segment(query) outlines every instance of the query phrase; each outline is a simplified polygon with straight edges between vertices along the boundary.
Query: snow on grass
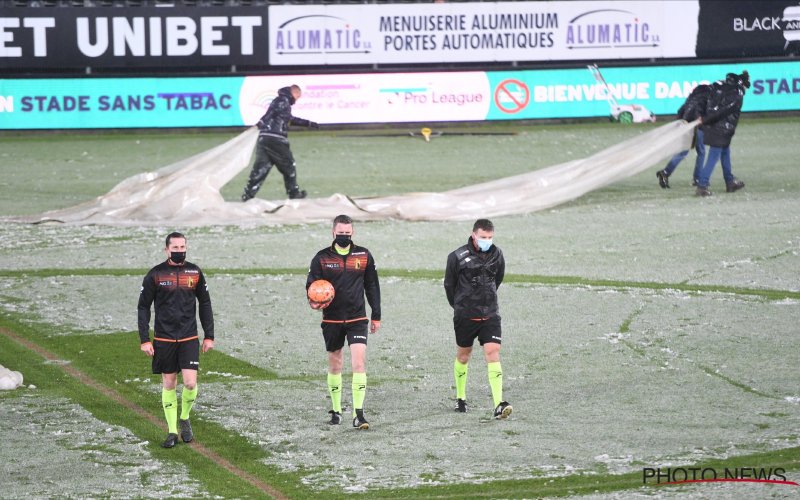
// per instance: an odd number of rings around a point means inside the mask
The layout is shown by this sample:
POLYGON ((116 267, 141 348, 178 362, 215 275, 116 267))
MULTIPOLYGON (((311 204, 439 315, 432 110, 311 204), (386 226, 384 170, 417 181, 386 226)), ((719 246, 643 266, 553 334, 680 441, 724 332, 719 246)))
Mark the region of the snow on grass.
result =
MULTIPOLYGON (((800 199, 774 199, 766 193, 753 193, 743 200, 721 194, 718 201, 706 203, 691 196, 667 199, 650 212, 643 211, 641 202, 608 207, 588 206, 579 203, 567 205, 557 211, 496 219, 496 242, 505 252, 509 273, 675 283, 706 284, 798 290, 798 280, 788 269, 800 268, 800 256, 797 251, 800 238, 800 199), (675 215, 680 209, 694 213, 690 219, 675 215)), ((151 229, 135 228, 33 226, 0 224, 0 269, 83 268, 139 268, 142 274, 164 258, 163 237, 174 228, 151 229)), ((222 227, 188 229, 189 259, 205 269, 306 268, 316 250, 330 243, 330 229, 327 223, 267 229, 222 227)), ((371 249, 380 268, 443 270, 447 254, 469 237, 470 223, 425 223, 385 221, 356 224, 356 242, 371 249)))
POLYGON ((136 302, 143 277, 118 277, 111 279, 105 276, 63 276, 40 278, 16 278, 0 280, 0 294, 23 299, 7 304, 6 310, 33 316, 55 326, 50 335, 67 335, 73 328, 90 333, 106 333, 122 331, 136 330, 136 302))
POLYGON ((181 466, 153 458, 147 448, 149 444, 138 439, 126 429, 99 421, 81 407, 64 398, 55 398, 29 391, 16 397, 0 398, 0 471, 4 477, 1 497, 6 498, 188 498, 211 497, 198 482, 187 477, 187 470, 181 466))
MULTIPOLYGON (((365 433, 327 425, 326 366, 317 313, 308 310, 303 297, 303 275, 264 276, 253 274, 210 274, 220 351, 280 374, 281 380, 249 381, 202 382, 196 413, 252 440, 271 452, 270 464, 305 472, 305 482, 314 487, 361 491, 366 488, 510 478, 635 471, 645 465, 682 464, 798 445, 798 306, 795 297, 776 301, 733 294, 561 285, 504 285, 500 291, 504 330, 503 361, 507 397, 515 409, 509 422, 493 422, 485 366, 478 348, 472 357, 468 386, 471 413, 452 413, 453 327, 440 280, 383 279, 383 329, 369 340, 367 414, 373 428, 365 433)), ((794 142, 784 140, 800 127, 798 120, 761 121, 744 119, 734 142, 734 172, 747 182, 747 189, 702 200, 692 195, 688 163, 675 173, 670 190, 659 190, 652 170, 545 212, 495 219, 495 242, 505 250, 507 273, 609 280, 800 290, 800 210, 794 142)), ((0 227, 0 271, 56 269, 132 269, 132 276, 0 277, 0 308, 40 318, 52 325, 52 333, 133 331, 139 286, 146 271, 164 259, 163 238, 172 228, 69 227, 2 223, 0 227)), ((356 196, 416 191, 420 185, 462 184, 520 172, 520 165, 539 167, 580 157, 616 141, 621 130, 602 126, 540 127, 502 143, 508 156, 503 162, 463 161, 463 151, 442 149, 433 169, 408 142, 365 140, 354 157, 351 142, 320 138, 296 144, 304 154, 303 178, 314 197, 329 189, 329 158, 337 157, 338 167, 363 173, 365 157, 372 171, 356 196), (400 147, 402 155, 385 155, 385 149, 400 147)), ((328 223, 268 228, 208 227, 188 230, 189 258, 206 269, 306 269, 314 252, 331 241, 328 223)), ((355 241, 371 249, 380 269, 443 271, 447 253, 467 240, 470 223, 357 222, 355 241)), ((91 185, 47 173, 62 164, 30 160, 22 170, 15 159, 3 165, 19 187, 0 200, 4 214, 31 213, 70 205, 103 193, 117 181, 101 178, 108 166, 97 167, 91 185), (54 198, 22 174, 58 184, 69 199, 54 198)), ((782 498, 788 486, 700 485, 628 491, 602 498, 661 497, 782 498)), ((14 442, 27 436, 1 428, 1 457, 25 455, 20 450, 41 449, 65 467, 64 477, 76 477, 87 466, 81 452, 43 440, 14 442)), ((42 401, 44 418, 28 419, 43 424, 69 415, 42 401)), ((24 159, 41 151, 10 139, 4 143, 24 159)), ((15 483, 14 496, 40 496, 35 483, 15 483)), ((116 146, 103 161, 127 177, 116 146)), ((243 176, 225 187, 226 199, 236 199, 244 182, 243 176)), ((497 159, 496 142, 483 140, 480 154, 497 159)), ((168 145, 169 155, 146 168, 187 156, 168 145)), ((117 496, 146 496, 146 491, 133 484, 117 496)), ((76 483, 65 488, 74 496, 93 496, 76 483)), ((14 398, 0 398, 0 411, 6 417, 14 398)), ((349 368, 345 365, 344 401, 349 401, 349 368)), ((264 192, 280 192, 280 182, 272 178, 264 192)), ((142 386, 156 393, 143 368, 142 386)), ((350 187, 353 175, 338 176, 350 187)), ((108 466, 124 475, 126 466, 108 466)))
MULTIPOLYGON (((796 396, 800 338, 776 333, 793 331, 798 306, 728 293, 687 294, 666 290, 508 284, 500 288, 505 396, 516 408, 509 421, 493 421, 485 365, 477 345, 470 365, 468 395, 471 411, 465 415, 453 413, 452 363, 455 351, 451 318, 440 280, 395 278, 382 280, 383 328, 369 339, 366 414, 373 427, 368 432, 355 432, 346 417, 342 426, 327 426, 326 357, 319 327, 320 313, 309 309, 304 299, 303 275, 216 274, 210 282, 217 321, 217 350, 277 373, 282 380, 236 381, 203 384, 195 413, 246 437, 272 454, 266 463, 303 473, 307 484, 317 489, 336 488, 350 490, 563 475, 576 472, 599 473, 637 471, 644 464, 682 464, 797 445, 800 414, 789 398, 796 396)), ((138 289, 130 290, 128 277, 70 277, 68 294, 49 277, 26 279, 27 286, 6 287, 3 293, 22 303, 45 300, 35 310, 55 329, 102 332, 111 326, 133 330, 138 289), (93 302, 105 303, 105 315, 91 313, 93 302), (88 311, 69 313, 87 305, 88 311)), ((350 371, 346 356, 343 394, 345 405, 350 407, 350 371)))
POLYGON ((204 374, 209 375, 215 375, 219 377, 224 378, 235 380, 246 380, 251 377, 234 374, 226 372, 210 371, 204 371, 204 374))

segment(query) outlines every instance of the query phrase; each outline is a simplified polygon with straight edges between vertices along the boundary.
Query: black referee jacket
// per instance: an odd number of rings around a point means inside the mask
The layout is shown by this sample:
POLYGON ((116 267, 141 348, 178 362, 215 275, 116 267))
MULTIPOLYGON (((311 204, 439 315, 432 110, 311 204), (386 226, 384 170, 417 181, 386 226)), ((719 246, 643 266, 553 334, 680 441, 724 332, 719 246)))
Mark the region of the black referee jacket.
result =
POLYGON ((199 335, 196 322, 197 310, 196 304, 199 303, 199 314, 204 333, 204 338, 214 339, 214 323, 211 303, 206 281, 201 269, 196 265, 188 261, 181 265, 172 265, 165 261, 151 269, 143 279, 138 305, 138 329, 141 343, 150 342, 149 327, 151 311, 151 305, 155 302, 154 338, 175 341, 188 340, 199 335))
POLYGON ((323 322, 348 322, 368 319, 366 314, 365 295, 371 309, 371 314, 369 319, 377 321, 381 320, 380 290, 377 270, 372 256, 366 248, 351 244, 349 254, 341 255, 334 249, 333 244, 329 247, 321 250, 312 259, 307 279, 306 289, 315 280, 324 279, 332 283, 335 290, 335 297, 331 304, 323 310, 323 322))
POLYGON ((444 286, 448 301, 454 309, 454 316, 459 318, 476 319, 484 319, 500 315, 497 297, 497 289, 503 281, 505 270, 505 262, 501 249, 492 244, 488 252, 480 252, 476 250, 470 237, 467 244, 451 252, 448 256, 444 280, 444 286))

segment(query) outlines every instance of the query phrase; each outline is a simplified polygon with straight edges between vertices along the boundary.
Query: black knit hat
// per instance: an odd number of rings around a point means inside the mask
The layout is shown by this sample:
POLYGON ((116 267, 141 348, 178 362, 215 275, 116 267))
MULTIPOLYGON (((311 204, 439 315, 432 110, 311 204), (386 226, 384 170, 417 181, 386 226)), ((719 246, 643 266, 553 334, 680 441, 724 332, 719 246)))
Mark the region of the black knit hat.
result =
POLYGON ((748 88, 751 86, 748 72, 745 69, 742 74, 738 75, 734 73, 728 73, 725 80, 727 84, 734 85, 742 86, 748 88))

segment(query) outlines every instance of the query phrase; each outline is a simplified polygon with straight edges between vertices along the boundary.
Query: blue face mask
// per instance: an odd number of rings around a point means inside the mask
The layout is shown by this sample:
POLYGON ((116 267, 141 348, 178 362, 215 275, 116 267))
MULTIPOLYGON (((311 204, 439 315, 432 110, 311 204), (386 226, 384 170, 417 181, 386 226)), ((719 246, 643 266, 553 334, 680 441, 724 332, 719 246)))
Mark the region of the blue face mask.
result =
POLYGON ((478 246, 481 252, 487 252, 491 247, 493 243, 492 239, 476 239, 477 246, 478 246))

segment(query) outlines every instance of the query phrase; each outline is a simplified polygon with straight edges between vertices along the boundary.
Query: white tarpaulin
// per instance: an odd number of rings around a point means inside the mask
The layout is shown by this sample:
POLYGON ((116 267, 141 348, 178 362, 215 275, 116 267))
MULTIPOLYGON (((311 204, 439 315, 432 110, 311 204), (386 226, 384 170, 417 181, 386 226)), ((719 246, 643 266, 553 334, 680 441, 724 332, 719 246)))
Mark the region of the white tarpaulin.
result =
POLYGON ((141 225, 177 225, 181 226, 283 224, 329 221, 338 214, 347 214, 357 220, 398 219, 411 220, 473 220, 478 218, 527 213, 547 208, 575 199, 586 193, 639 173, 677 152, 689 149, 696 123, 675 121, 634 137, 588 157, 518 175, 440 193, 413 193, 371 198, 353 198, 337 193, 327 198, 271 201, 256 198, 245 202, 224 200, 220 193, 221 188, 248 166, 257 135, 257 128, 251 128, 229 141, 210 150, 152 172, 139 174, 124 180, 105 195, 71 208, 49 211, 38 216, 3 219, 26 222, 60 222, 68 224, 141 225))

